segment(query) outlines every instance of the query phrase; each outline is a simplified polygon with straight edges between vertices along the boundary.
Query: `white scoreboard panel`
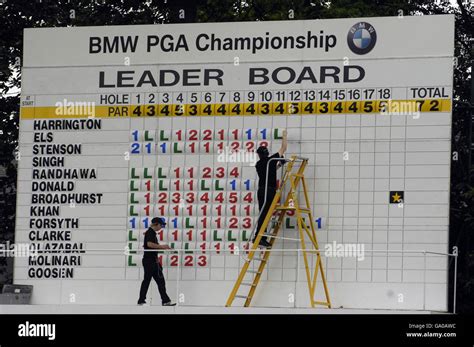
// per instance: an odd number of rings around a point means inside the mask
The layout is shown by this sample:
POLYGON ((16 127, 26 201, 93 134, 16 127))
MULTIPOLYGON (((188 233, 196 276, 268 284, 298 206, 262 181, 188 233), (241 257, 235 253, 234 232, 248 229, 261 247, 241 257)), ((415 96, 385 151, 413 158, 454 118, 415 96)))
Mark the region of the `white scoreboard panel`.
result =
MULTIPOLYGON (((424 16, 297 21, 25 29, 22 80, 19 175, 16 243, 32 243, 44 250, 67 250, 71 252, 15 259, 15 282, 35 285, 33 303, 90 304, 136 304, 142 274, 141 261, 143 234, 153 216, 164 216, 169 223, 158 238, 183 252, 160 255, 170 295, 184 305, 223 305, 238 274, 257 214, 255 169, 247 160, 258 145, 267 144, 274 153, 280 147, 282 130, 288 129, 289 153, 311 158, 306 172, 321 245, 356 244, 365 246, 364 259, 332 257, 323 258, 332 300, 335 307, 447 310, 447 262, 445 257, 426 257, 408 251, 421 250, 445 253, 448 249, 451 113, 454 16, 424 16)), ((309 307, 302 261, 291 251, 273 255, 254 300, 254 306, 309 307)), ((283 235, 296 238, 294 219, 287 218, 283 235)), ((293 241, 279 240, 275 248, 291 250, 298 247, 293 241)), ((149 295, 158 304, 156 286, 152 283, 149 295)))

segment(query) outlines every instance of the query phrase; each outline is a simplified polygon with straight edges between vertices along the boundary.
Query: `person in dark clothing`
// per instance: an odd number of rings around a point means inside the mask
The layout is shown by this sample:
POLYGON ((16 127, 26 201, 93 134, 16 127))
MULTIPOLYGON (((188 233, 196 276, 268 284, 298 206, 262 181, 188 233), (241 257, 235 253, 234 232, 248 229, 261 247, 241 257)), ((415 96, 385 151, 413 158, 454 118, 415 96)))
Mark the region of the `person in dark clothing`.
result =
MULTIPOLYGON (((144 278, 141 285, 140 292, 140 296, 138 301, 138 305, 146 305, 146 297, 151 279, 153 278, 157 284, 162 301, 162 306, 174 306, 177 304, 172 303, 166 292, 165 282, 162 270, 162 267, 158 259, 158 251, 145 251, 143 257, 142 262, 144 269, 144 278)), ((167 245, 159 245, 157 238, 156 233, 166 225, 165 218, 156 217, 151 220, 151 227, 146 231, 144 241, 144 250, 157 249, 165 249, 163 250, 172 249, 167 245)))
MULTIPOLYGON (((283 131, 282 145, 278 152, 270 156, 267 146, 261 146, 257 149, 257 153, 259 156, 259 160, 256 164, 256 168, 259 179, 257 197, 259 206, 260 216, 258 220, 257 228, 253 241, 254 243, 257 234, 262 226, 277 190, 277 169, 281 166, 282 162, 277 160, 270 161, 268 165, 268 182, 266 182, 267 168, 267 164, 271 158, 282 158, 287 148, 287 130, 283 131), (266 199, 265 198, 265 186, 267 188, 266 199)), ((260 240, 259 245, 265 247, 271 246, 264 235, 260 240)))

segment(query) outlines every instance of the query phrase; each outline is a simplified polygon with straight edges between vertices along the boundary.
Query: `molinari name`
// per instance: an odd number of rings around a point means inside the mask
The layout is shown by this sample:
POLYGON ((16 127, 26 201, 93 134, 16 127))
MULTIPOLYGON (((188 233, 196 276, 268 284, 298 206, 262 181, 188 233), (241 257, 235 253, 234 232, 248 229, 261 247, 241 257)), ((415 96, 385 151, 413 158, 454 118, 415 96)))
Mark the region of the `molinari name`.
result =
POLYGON ((33 266, 82 266, 82 260, 81 256, 73 255, 69 255, 65 256, 61 255, 39 255, 41 256, 29 257, 28 265, 33 266))

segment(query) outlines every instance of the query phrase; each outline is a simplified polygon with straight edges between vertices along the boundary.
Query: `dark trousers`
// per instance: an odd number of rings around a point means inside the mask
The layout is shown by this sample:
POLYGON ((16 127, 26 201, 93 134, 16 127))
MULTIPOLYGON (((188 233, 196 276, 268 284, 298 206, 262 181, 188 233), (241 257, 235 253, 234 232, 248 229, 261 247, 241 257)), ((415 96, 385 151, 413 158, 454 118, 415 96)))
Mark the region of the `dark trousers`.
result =
MULTIPOLYGON (((274 197, 276 193, 276 188, 267 187, 267 191, 266 202, 264 205, 265 199, 265 187, 261 188, 259 187, 257 194, 258 201, 259 207, 259 211, 261 212, 260 216, 258 220, 257 231, 256 229, 254 240, 255 240, 257 234, 260 230, 261 226, 262 226, 267 214, 270 207, 273 201, 274 197)), ((262 237, 261 241, 266 241, 266 237, 262 237)))
POLYGON ((153 258, 154 259, 142 259, 142 263, 144 268, 144 278, 141 285, 139 303, 145 303, 147 293, 151 279, 153 278, 157 284, 162 301, 162 303, 166 303, 171 301, 166 292, 165 282, 162 270, 161 264, 157 263, 157 259, 153 258))

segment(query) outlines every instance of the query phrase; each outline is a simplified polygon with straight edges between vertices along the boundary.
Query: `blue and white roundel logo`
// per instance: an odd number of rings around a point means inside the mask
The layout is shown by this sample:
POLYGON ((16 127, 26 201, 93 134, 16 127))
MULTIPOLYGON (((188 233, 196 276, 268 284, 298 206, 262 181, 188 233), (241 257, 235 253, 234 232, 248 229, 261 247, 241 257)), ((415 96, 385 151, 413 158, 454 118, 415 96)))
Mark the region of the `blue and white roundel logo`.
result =
POLYGON ((347 37, 348 45, 352 52, 360 55, 365 54, 371 51, 375 45, 377 38, 376 32, 373 26, 366 22, 360 22, 352 26, 350 30, 347 37))

